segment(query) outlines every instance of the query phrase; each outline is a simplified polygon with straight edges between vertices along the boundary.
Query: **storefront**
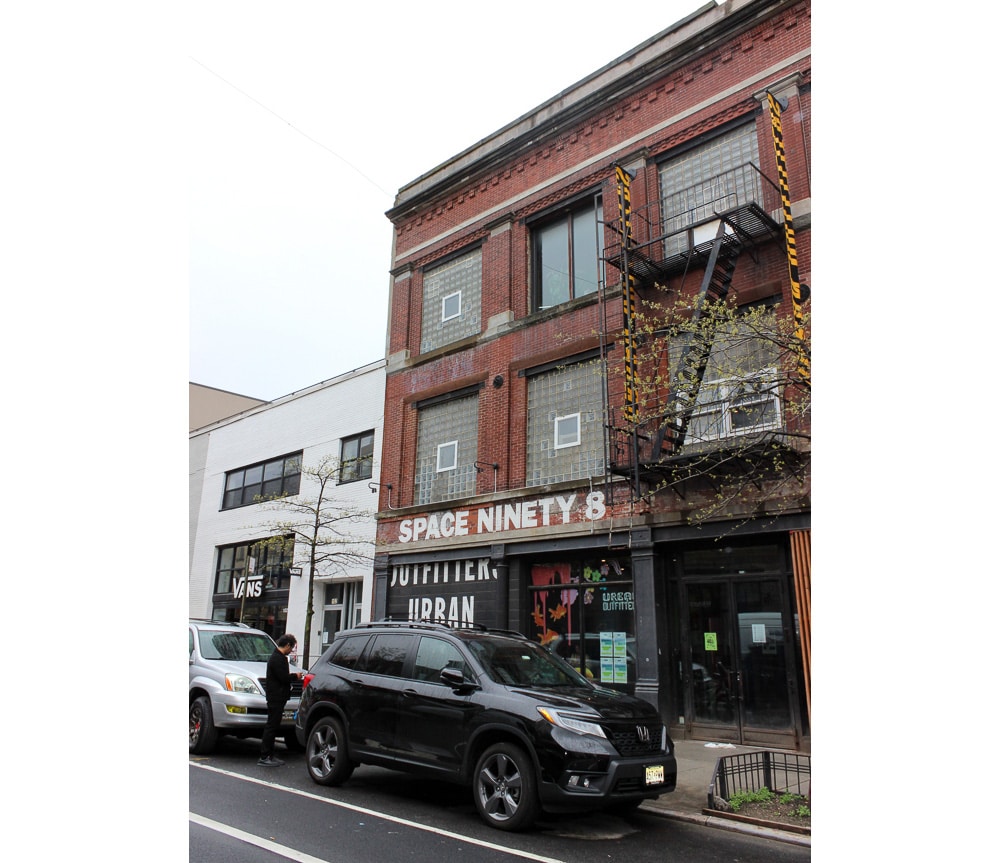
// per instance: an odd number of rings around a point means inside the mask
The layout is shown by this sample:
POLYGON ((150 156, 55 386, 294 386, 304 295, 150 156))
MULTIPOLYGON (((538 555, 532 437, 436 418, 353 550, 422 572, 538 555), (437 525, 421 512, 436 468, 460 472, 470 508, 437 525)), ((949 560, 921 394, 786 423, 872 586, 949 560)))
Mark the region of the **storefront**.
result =
POLYGON ((797 609, 787 533, 740 541, 719 540, 671 547, 667 562, 670 655, 673 659, 672 691, 674 734, 695 738, 798 750, 807 748, 810 734, 804 677, 801 622, 797 609))
MULTIPOLYGON (((745 528, 743 537, 711 536, 711 531, 638 528, 630 530, 550 533, 544 537, 528 537, 511 522, 501 536, 483 536, 490 543, 457 545, 454 532, 477 522, 474 512, 459 511, 415 518, 401 524, 402 538, 443 532, 418 551, 406 551, 406 542, 395 544, 391 553, 376 555, 374 617, 434 621, 517 630, 561 655, 596 683, 642 697, 658 707, 676 737, 800 750, 808 747, 809 731, 798 613, 787 529, 772 524, 769 532, 745 528)), ((573 510, 566 508, 566 525, 574 526, 573 510)))
POLYGON ((264 539, 255 541, 218 547, 216 551, 216 568, 212 617, 217 621, 238 621, 267 633, 275 640, 285 633, 287 626, 290 582, 294 574, 299 574, 292 567, 293 542, 275 543, 271 540, 264 539))

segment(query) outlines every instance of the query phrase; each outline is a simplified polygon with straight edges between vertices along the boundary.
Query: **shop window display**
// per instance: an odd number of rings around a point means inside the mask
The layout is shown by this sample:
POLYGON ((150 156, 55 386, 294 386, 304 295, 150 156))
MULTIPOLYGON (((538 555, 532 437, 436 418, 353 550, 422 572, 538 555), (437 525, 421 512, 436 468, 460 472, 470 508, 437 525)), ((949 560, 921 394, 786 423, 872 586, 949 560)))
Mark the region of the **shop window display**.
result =
POLYGON ((530 628, 533 638, 564 659, 596 683, 633 692, 635 685, 636 672, 635 655, 634 600, 631 574, 626 563, 615 560, 537 563, 531 567, 530 590, 530 628))

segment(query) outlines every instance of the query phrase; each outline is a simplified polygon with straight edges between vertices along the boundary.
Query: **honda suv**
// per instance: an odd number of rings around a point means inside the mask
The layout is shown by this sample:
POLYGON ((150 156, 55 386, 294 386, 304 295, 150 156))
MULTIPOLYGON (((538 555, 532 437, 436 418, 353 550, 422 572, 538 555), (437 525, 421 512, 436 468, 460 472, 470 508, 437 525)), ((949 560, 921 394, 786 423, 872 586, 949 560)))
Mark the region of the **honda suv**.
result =
POLYGON ((477 627, 452 628, 444 624, 381 621, 340 633, 307 674, 295 726, 300 744, 305 745, 307 771, 316 784, 332 786, 345 782, 357 765, 366 764, 417 772, 471 787, 476 808, 486 824, 509 832, 528 828, 542 810, 554 812, 608 808, 626 811, 675 788, 676 765, 672 742, 655 707, 630 695, 597 686, 560 658, 520 634, 477 627))
MULTIPOLYGON (((191 619, 189 623, 189 751, 198 754, 211 752, 220 734, 258 738, 262 736, 267 717, 265 691, 266 665, 276 646, 268 634, 240 623, 191 619)), ((292 692, 284 710, 280 733, 289 748, 299 749, 293 719, 302 689, 302 680, 295 676, 301 669, 290 663, 292 692)))

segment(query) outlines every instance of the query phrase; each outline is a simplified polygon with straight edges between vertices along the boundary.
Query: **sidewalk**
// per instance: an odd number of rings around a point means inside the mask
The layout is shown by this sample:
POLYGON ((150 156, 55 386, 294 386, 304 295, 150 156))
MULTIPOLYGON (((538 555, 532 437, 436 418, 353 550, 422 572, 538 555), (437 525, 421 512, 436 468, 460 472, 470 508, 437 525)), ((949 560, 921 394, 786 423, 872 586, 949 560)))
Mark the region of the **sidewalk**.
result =
POLYGON ((811 846, 811 837, 793 832, 747 824, 717 815, 705 814, 708 807, 708 792, 718 760, 722 756, 735 755, 759 751, 759 747, 750 747, 727 744, 711 744, 704 741, 683 740, 674 742, 678 771, 676 789, 652 801, 642 803, 642 809, 661 816, 739 832, 743 832, 804 846, 811 846))

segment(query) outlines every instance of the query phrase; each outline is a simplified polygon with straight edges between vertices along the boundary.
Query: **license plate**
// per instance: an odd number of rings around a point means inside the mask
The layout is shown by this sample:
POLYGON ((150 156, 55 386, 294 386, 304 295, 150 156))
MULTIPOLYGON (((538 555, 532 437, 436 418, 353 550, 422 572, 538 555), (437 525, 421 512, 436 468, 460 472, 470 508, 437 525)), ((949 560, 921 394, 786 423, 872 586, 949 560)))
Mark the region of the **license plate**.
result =
POLYGON ((292 710, 284 710, 282 717, 284 721, 290 721, 294 720, 296 711, 292 710))
POLYGON ((645 785, 651 785, 662 784, 665 780, 664 765, 656 765, 654 766, 647 766, 645 769, 645 785))

